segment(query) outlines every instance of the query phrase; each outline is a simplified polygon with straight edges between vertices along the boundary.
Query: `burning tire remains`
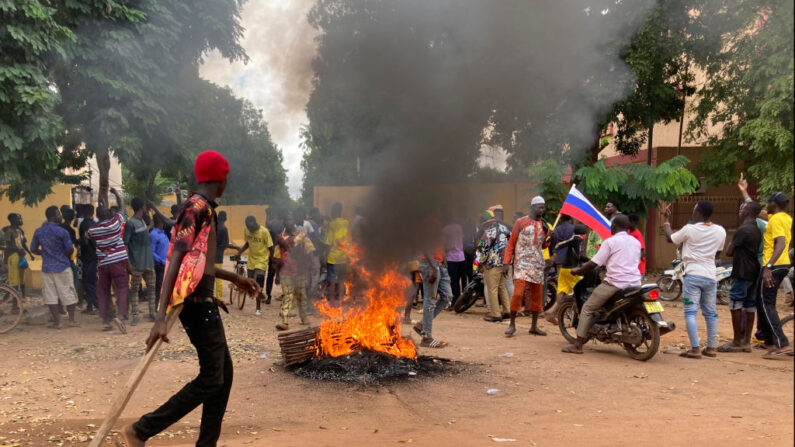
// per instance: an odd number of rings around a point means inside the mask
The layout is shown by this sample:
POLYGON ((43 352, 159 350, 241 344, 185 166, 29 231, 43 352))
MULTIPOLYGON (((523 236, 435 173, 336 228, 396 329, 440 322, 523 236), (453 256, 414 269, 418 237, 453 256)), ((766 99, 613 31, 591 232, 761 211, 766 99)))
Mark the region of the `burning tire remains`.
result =
MULTIPOLYGON (((285 366, 293 370, 298 376, 312 379, 342 382, 372 383, 413 377, 456 373, 461 369, 462 363, 429 356, 418 356, 416 347, 412 339, 401 336, 401 320, 397 308, 405 304, 405 290, 409 280, 392 268, 377 276, 360 266, 357 253, 349 253, 350 263, 364 298, 364 307, 351 307, 347 309, 332 307, 324 300, 316 305, 324 320, 319 327, 279 334, 278 339, 285 366)), ((350 291, 351 284, 347 284, 350 291)))

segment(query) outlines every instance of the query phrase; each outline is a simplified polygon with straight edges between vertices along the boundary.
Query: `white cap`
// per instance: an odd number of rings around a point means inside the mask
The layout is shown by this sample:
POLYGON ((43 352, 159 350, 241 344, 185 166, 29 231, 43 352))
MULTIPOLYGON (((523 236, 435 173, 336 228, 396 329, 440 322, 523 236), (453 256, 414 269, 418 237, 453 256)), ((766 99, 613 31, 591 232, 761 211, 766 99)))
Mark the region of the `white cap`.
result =
POLYGON ((534 196, 531 201, 531 205, 545 204, 545 200, 540 196, 534 196))

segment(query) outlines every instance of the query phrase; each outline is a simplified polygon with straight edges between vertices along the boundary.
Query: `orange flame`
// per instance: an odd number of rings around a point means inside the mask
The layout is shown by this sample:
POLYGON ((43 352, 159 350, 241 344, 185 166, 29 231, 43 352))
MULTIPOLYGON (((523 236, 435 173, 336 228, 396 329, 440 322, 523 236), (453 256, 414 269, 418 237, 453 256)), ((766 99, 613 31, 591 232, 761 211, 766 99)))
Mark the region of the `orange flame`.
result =
POLYGON ((365 307, 361 308, 350 307, 346 312, 341 308, 331 307, 325 299, 315 305, 324 318, 319 330, 317 355, 337 357, 366 349, 387 353, 399 357, 416 358, 417 354, 416 348, 412 340, 401 335, 401 317, 396 308, 406 305, 405 291, 410 282, 408 278, 398 272, 396 266, 391 266, 378 276, 364 268, 361 263, 358 249, 352 248, 346 251, 349 260, 348 264, 356 279, 345 283, 349 291, 354 290, 363 295, 365 307))

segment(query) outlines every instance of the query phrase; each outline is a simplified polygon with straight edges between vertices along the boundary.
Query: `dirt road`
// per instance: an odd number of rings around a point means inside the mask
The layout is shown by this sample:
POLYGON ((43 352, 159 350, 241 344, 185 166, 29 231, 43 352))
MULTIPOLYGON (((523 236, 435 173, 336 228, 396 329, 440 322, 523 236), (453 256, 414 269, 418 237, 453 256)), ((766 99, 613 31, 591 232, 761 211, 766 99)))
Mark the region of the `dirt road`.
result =
MULTIPOLYGON (((715 359, 690 360, 662 352, 647 363, 632 360, 616 345, 589 344, 583 356, 561 354, 564 340, 554 326, 543 324, 549 337, 528 336, 529 319, 520 320, 518 335, 508 340, 501 335, 506 325, 482 322, 483 308, 476 308, 464 315, 445 313, 438 318, 434 334, 450 343, 450 348, 423 352, 467 363, 462 373, 443 377, 419 377, 385 386, 364 386, 306 381, 281 368, 274 327, 279 305, 274 301, 259 318, 253 315, 253 306, 223 316, 235 365, 235 380, 220 446, 373 446, 377 445, 470 446, 505 445, 530 446, 561 446, 582 443, 607 446, 652 445, 678 446, 685 445, 762 446, 793 445, 793 360, 763 361, 760 350, 750 354, 724 354, 715 359), (486 395, 489 388, 500 389, 495 395, 486 395)), ((82 328, 56 331, 39 326, 21 326, 0 338, 0 445, 86 445, 142 351, 149 323, 132 328, 128 334, 102 333, 96 317, 81 316, 82 328)), ((124 423, 157 406, 198 372, 194 351, 181 329, 174 331, 171 344, 160 353, 122 417, 124 423)), ((201 411, 196 411, 152 441, 151 445, 189 446, 195 442, 201 411)), ((681 304, 666 304, 666 318, 677 322, 678 330, 663 337, 661 352, 686 341, 681 304)), ((719 305, 721 339, 731 336, 728 308, 719 305)))

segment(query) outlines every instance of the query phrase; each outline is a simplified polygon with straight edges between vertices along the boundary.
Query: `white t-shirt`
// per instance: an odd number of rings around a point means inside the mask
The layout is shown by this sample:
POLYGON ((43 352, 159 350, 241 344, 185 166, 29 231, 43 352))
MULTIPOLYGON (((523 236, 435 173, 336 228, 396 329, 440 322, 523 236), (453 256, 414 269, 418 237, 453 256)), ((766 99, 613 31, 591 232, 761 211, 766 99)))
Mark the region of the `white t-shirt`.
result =
POLYGON ((686 225, 678 231, 672 234, 671 239, 676 245, 683 244, 682 257, 685 267, 685 274, 695 275, 714 280, 716 274, 715 259, 716 253, 723 249, 726 236, 724 228, 716 224, 697 223, 686 225))

